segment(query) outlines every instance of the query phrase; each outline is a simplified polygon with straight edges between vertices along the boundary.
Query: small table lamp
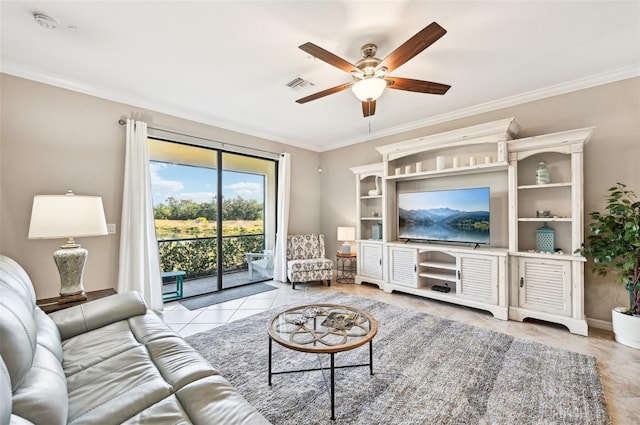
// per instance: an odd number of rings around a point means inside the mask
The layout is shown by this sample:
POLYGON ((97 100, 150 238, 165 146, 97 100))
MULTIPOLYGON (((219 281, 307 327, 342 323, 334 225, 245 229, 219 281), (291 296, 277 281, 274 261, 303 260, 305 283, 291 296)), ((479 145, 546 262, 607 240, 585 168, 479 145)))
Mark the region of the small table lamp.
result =
POLYGON ((88 251, 74 241, 74 237, 108 235, 107 228, 101 196, 79 196, 70 191, 65 195, 40 195, 34 196, 28 239, 61 239, 68 238, 67 244, 61 245, 61 249, 54 252, 53 256, 60 274, 61 286, 59 304, 77 301, 86 300, 86 296, 83 285, 83 273, 88 251))
POLYGON ((341 249, 341 253, 346 254, 350 254, 351 248, 350 241, 355 240, 355 227, 337 227, 337 241, 344 241, 341 249))

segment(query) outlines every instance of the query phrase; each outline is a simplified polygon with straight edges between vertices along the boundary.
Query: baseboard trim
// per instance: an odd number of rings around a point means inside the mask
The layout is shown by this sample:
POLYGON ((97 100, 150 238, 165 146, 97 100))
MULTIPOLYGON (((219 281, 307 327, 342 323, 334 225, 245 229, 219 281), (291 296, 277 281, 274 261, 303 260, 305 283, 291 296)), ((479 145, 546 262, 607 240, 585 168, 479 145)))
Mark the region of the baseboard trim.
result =
POLYGON ((589 327, 611 331, 612 331, 612 323, 613 322, 604 320, 598 319, 587 318, 587 323, 589 327))

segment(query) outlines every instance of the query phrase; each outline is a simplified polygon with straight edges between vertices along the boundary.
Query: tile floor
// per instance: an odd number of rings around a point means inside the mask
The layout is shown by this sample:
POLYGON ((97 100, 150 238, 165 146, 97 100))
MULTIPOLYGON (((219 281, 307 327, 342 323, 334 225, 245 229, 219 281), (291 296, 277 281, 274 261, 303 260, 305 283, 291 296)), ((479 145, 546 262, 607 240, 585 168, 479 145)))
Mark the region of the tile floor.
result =
POLYGON ((377 300, 400 307, 454 320, 522 338, 596 357, 614 425, 640 424, 640 351, 616 343, 611 332, 590 328, 588 337, 570 334, 563 326, 539 322, 520 322, 496 320, 490 313, 406 294, 388 294, 374 286, 369 285, 339 284, 332 283, 330 287, 317 282, 297 286, 295 291, 287 283, 268 282, 279 289, 196 310, 190 311, 177 302, 166 303, 162 316, 165 322, 183 337, 215 327, 267 310, 291 304, 304 303, 306 299, 312 298, 330 291, 339 291, 377 300))

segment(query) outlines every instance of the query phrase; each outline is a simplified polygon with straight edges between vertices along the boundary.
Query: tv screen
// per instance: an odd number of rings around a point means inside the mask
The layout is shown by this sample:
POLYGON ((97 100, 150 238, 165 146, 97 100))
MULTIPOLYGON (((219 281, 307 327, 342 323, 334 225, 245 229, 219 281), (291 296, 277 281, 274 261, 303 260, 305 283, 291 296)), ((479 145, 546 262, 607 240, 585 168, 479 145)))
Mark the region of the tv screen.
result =
POLYGON ((486 244, 490 244, 490 189, 486 187, 448 190, 428 191, 398 194, 398 239, 424 240, 486 244))

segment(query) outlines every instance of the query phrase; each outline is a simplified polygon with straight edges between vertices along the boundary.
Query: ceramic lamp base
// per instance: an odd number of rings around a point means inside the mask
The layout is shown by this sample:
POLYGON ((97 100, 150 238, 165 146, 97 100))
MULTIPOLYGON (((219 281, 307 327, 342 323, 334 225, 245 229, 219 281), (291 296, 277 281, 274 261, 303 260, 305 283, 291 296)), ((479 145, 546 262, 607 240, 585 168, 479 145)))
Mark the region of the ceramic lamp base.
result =
POLYGON ((63 248, 56 251, 53 256, 59 271, 61 284, 60 297, 60 303, 65 303, 83 300, 86 300, 85 291, 83 285, 83 274, 87 256, 89 251, 79 246, 70 248, 63 248))
POLYGON ((341 253, 344 254, 350 254, 351 250, 351 246, 348 242, 344 242, 342 246, 341 247, 341 253))

